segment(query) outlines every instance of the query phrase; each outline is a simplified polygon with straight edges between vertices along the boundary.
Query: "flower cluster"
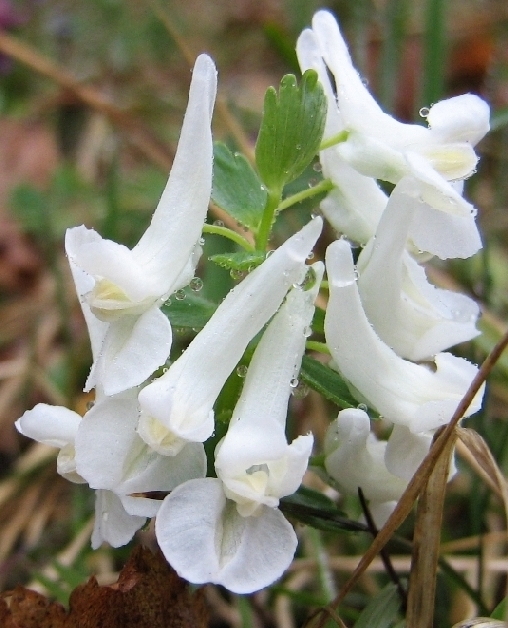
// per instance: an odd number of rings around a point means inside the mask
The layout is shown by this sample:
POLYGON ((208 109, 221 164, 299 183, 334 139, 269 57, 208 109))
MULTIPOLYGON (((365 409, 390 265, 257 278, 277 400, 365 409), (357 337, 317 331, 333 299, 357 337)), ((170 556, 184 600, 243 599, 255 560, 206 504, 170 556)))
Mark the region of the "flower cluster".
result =
MULTIPOLYGON (((388 442, 379 442, 369 429, 369 417, 363 409, 343 410, 331 426, 326 441, 326 469, 343 490, 355 492, 361 487, 380 523, 384 521, 429 448, 433 430, 448 422, 476 373, 476 366, 445 351, 455 344, 472 339, 479 333, 475 324, 480 312, 475 302, 463 295, 434 287, 428 281, 421 262, 436 254, 441 259, 472 256, 481 246, 473 206, 461 196, 463 180, 473 173, 478 159, 473 148, 489 129, 489 106, 477 96, 465 95, 438 102, 424 113, 429 126, 399 123, 380 109, 354 67, 345 42, 332 14, 320 10, 313 18, 312 29, 305 30, 298 40, 297 51, 302 71, 311 68, 317 72, 327 94, 328 108, 323 151, 319 154, 324 175, 332 180, 335 186, 321 204, 322 213, 343 237, 330 245, 325 258, 331 293, 324 325, 328 346, 337 367, 358 398, 394 426, 388 442), (389 196, 379 187, 379 180, 396 185, 389 196), (355 265, 351 243, 362 248, 355 265)), ((466 417, 480 409, 483 389, 472 402, 466 417)))
MULTIPOLYGON (((287 442, 286 421, 290 393, 298 377, 325 265, 306 263, 322 230, 322 217, 313 217, 233 288, 186 349, 158 378, 155 372, 169 360, 172 341, 171 323, 160 308, 170 295, 192 281, 201 251, 200 240, 211 193, 213 157, 211 121, 216 91, 216 70, 210 58, 201 54, 194 67, 187 110, 170 178, 148 228, 132 251, 82 226, 68 230, 65 247, 92 344, 93 364, 84 390, 95 389, 95 402, 83 417, 66 408, 39 404, 16 421, 19 432, 58 448, 57 471, 71 481, 87 483, 96 493, 96 517, 91 546, 107 542, 116 547, 127 543, 148 518, 156 517, 155 532, 162 551, 179 574, 195 584, 214 582, 242 594, 268 586, 288 568, 298 545, 295 531, 278 507, 281 499, 298 491, 314 445, 311 433, 287 442), (205 448, 217 429, 214 406, 230 375, 249 347, 250 364, 225 434, 214 448, 205 448), (163 500, 153 499, 154 492, 168 494, 163 500)), ((429 127, 399 123, 380 110, 355 70, 334 18, 328 12, 317 12, 312 29, 302 32, 297 49, 302 70, 315 69, 329 101, 321 159, 323 174, 334 186, 322 203, 323 214, 341 236, 325 252, 330 295, 323 328, 334 365, 349 386, 360 407, 341 411, 330 427, 325 442, 325 470, 342 491, 363 490, 379 522, 385 518, 427 451, 435 429, 448 422, 478 369, 446 350, 477 335, 478 306, 468 297, 431 286, 421 262, 434 254, 442 258, 471 256, 481 246, 473 207, 461 196, 461 181, 473 172, 477 159, 473 148, 488 129, 488 106, 471 94, 436 103, 428 112, 429 127), (394 426, 388 441, 378 441, 370 428, 369 407, 394 426), (378 186, 379 179, 395 185, 390 197, 378 186), (351 243, 363 247, 355 263, 351 243)), ((481 391, 467 410, 470 415, 481 407, 481 391)))

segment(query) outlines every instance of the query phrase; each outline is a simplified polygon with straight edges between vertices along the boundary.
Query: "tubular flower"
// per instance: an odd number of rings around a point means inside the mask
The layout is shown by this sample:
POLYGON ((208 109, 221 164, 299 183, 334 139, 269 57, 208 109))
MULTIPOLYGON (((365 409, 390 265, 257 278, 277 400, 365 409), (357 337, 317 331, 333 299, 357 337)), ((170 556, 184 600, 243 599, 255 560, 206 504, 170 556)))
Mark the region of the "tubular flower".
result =
MULTIPOLYGON (((394 423, 407 426, 412 433, 426 432, 447 423, 467 390, 478 369, 468 361, 446 353, 437 353, 432 365, 416 364, 403 359, 381 340, 372 327, 363 309, 357 285, 357 272, 354 266, 350 246, 345 240, 339 240, 329 245, 326 256, 326 263, 330 284, 330 298, 325 319, 325 332, 330 352, 340 371, 354 389, 361 400, 365 400, 383 416, 394 423)), ((483 387, 475 397, 465 415, 469 416, 480 409, 483 392, 483 387)))
POLYGON ((171 346, 171 327, 167 319, 158 309, 171 293, 185 285, 192 277, 200 254, 199 241, 208 206, 211 190, 213 149, 210 124, 216 92, 216 71, 212 59, 201 54, 194 67, 188 105, 174 162, 167 184, 147 230, 133 249, 102 238, 93 230, 81 226, 67 230, 66 249, 74 276, 84 273, 76 287, 95 347, 94 363, 86 385, 86 391, 100 383, 106 395, 113 395, 143 382, 167 359, 171 346))
POLYGON ((313 266, 318 280, 310 291, 294 288, 267 328, 255 352, 248 370, 242 394, 236 406, 226 435, 216 448, 215 466, 218 478, 192 480, 180 486, 165 499, 156 519, 156 534, 161 548, 170 563, 180 575, 194 583, 214 582, 238 593, 248 593, 267 586, 277 579, 290 564, 297 546, 297 539, 292 527, 277 508, 280 498, 297 490, 306 469, 313 442, 312 435, 300 436, 288 445, 285 434, 285 424, 289 394, 301 363, 307 329, 312 319, 315 298, 323 271, 322 263, 313 266))
MULTIPOLYGON (((339 169, 336 178, 338 192, 331 196, 328 205, 336 205, 341 193, 341 186, 351 190, 351 197, 364 182, 366 190, 358 192, 360 198, 368 192, 374 201, 369 214, 357 214, 354 206, 338 214, 350 222, 359 221, 353 233, 345 232, 350 237, 364 243, 368 238, 367 231, 380 214, 382 199, 371 183, 367 184, 364 179, 353 180, 351 184, 344 181, 344 167, 340 159, 364 176, 396 183, 405 176, 412 175, 423 203, 440 212, 432 217, 437 224, 442 220, 441 230, 453 223, 460 233, 467 233, 468 248, 463 248, 457 255, 455 243, 449 243, 450 250, 434 251, 433 242, 427 242, 427 248, 419 247, 433 254, 448 257, 469 257, 482 246, 474 220, 476 210, 464 199, 454 183, 470 176, 474 171, 478 160, 473 148, 489 129, 489 107, 481 98, 469 94, 455 97, 436 103, 426 113, 428 128, 419 125, 401 123, 382 111, 368 90, 354 67, 345 42, 333 16, 326 11, 318 11, 313 18, 313 28, 304 32, 299 43, 299 57, 303 69, 314 68, 325 82, 329 101, 329 109, 338 111, 338 115, 333 114, 336 124, 330 124, 331 138, 339 133, 336 146, 329 149, 331 157, 323 155, 327 170, 339 169), (336 91, 335 95, 322 65, 323 61, 335 79, 336 91)), ((326 174, 335 181, 334 175, 326 174)))
POLYGON ((476 303, 464 295, 435 287, 428 283, 424 270, 406 250, 407 234, 421 201, 415 198, 411 178, 404 178, 398 183, 391 196, 377 228, 376 235, 363 250, 358 261, 359 278, 358 287, 364 311, 379 337, 400 356, 415 361, 430 360, 437 353, 447 349, 457 343, 470 340, 479 334, 475 324, 479 314, 479 309, 476 303))
POLYGON ((138 432, 145 442, 162 454, 175 456, 187 442, 203 442, 212 434, 214 427, 213 405, 228 376, 240 359, 250 341, 277 310, 291 285, 303 282, 306 270, 305 261, 320 233, 322 226, 322 219, 317 217, 289 239, 229 293, 206 325, 190 344, 180 358, 173 363, 165 374, 144 388, 139 395, 141 414, 138 432))

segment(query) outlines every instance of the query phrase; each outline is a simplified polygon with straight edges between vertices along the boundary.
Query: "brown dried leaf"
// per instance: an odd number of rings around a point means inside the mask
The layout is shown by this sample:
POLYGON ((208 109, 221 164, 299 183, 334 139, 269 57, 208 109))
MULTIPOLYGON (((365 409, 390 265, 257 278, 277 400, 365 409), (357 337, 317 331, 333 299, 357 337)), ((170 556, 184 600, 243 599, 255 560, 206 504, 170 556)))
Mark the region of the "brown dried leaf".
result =
POLYGON ((161 553, 153 555, 147 548, 137 547, 134 551, 120 574, 118 582, 110 586, 100 587, 92 577, 87 584, 77 587, 71 596, 68 628, 75 626, 81 628, 99 628, 103 626, 110 628, 205 628, 207 624, 207 612, 202 591, 191 594, 186 583, 168 565, 161 553))
POLYGON ((70 598, 70 607, 68 612, 58 603, 48 601, 44 596, 22 587, 16 588, 11 594, 9 607, 0 599, 0 625, 4 628, 107 628, 207 628, 208 616, 203 591, 190 593, 187 582, 179 578, 167 563, 161 553, 153 555, 147 548, 137 547, 132 553, 117 582, 109 586, 99 586, 94 577, 73 591, 70 598))

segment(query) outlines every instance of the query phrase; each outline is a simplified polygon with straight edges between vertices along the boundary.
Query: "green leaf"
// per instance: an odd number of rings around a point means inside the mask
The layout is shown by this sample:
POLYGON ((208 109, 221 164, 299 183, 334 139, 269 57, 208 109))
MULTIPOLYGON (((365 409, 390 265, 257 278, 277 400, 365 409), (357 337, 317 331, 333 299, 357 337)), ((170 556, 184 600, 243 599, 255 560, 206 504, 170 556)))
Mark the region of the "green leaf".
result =
POLYGON ((358 406, 358 402, 351 394, 347 385, 338 373, 329 367, 314 359, 304 355, 300 372, 300 377, 306 384, 337 405, 341 408, 350 408, 358 406))
POLYGON ((179 298, 175 295, 171 295, 170 300, 170 304, 165 304, 160 308, 168 317, 172 325, 177 328, 189 328, 200 329, 208 322, 218 305, 195 294, 191 289, 188 288, 177 293, 179 298))
POLYGON ((300 88, 294 75, 286 75, 281 79, 279 95, 273 87, 268 89, 265 95, 263 118, 256 145, 256 163, 262 179, 267 188, 279 195, 285 185, 298 177, 312 160, 318 151, 324 128, 327 106, 326 97, 315 71, 309 70, 303 75, 300 88))
POLYGON ((255 231, 259 226, 267 200, 267 192, 256 173, 242 154, 238 153, 232 153, 226 145, 220 142, 214 142, 214 161, 213 184, 211 197, 215 204, 223 209, 234 218, 243 225, 255 231))
POLYGON ((47 232, 49 223, 48 214, 50 210, 47 195, 37 189, 29 184, 21 184, 13 191, 10 201, 10 206, 16 217, 20 222, 24 231, 30 233, 39 235, 44 234, 46 238, 52 236, 47 232))
POLYGON ((505 597, 496 607, 493 611, 492 610, 491 617, 492 619, 501 620, 501 621, 505 619, 506 615, 507 604, 508 598, 505 597))
POLYGON ((390 628, 397 616, 400 607, 401 601, 397 591, 397 587, 393 584, 388 584, 369 602, 360 615, 353 628, 390 628))
POLYGON ((284 514, 288 515, 297 520, 319 530, 335 532, 354 531, 367 531, 368 529, 365 525, 349 519, 345 517, 332 500, 317 492, 302 486, 297 492, 281 499, 279 504, 279 508, 284 514))
POLYGON ((212 255, 208 259, 219 266, 227 269, 231 269, 239 271, 249 271, 258 266, 266 259, 266 253, 262 251, 251 252, 238 251, 240 252, 235 252, 212 255))

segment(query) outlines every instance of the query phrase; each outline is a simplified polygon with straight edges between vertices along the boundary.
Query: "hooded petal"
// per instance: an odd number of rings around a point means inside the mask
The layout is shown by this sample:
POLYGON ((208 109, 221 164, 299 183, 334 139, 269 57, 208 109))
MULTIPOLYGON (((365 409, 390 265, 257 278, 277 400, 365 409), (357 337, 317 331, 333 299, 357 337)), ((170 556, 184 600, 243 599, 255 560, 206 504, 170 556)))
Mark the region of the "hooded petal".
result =
POLYGON ((461 342, 469 340, 478 335, 475 323, 480 311, 475 302, 461 294, 436 288, 428 283, 424 270, 409 254, 406 249, 408 231, 417 208, 423 203, 412 195, 412 178, 401 180, 392 193, 386 209, 379 224, 375 238, 360 256, 358 288, 364 310, 379 337, 400 356, 415 361, 430 359, 437 353, 461 342))
POLYGON ((210 582, 222 585, 236 593, 250 593, 268 586, 279 578, 292 561, 297 545, 297 539, 292 527, 277 509, 264 508, 258 517, 243 517, 239 515, 233 503, 226 500, 220 480, 208 478, 200 480, 192 480, 180 486, 165 499, 159 511, 156 521, 156 533, 159 544, 168 561, 180 576, 196 584, 210 582))
POLYGON ((157 308, 151 308, 140 316, 124 316, 110 324, 85 386, 86 392, 100 383, 106 395, 111 396, 138 385, 149 378, 152 373, 159 367, 164 364, 170 353, 172 341, 172 334, 171 325, 167 317, 157 308))
POLYGON ((138 492, 169 491, 188 479, 204 477, 206 470, 206 457, 201 443, 190 444, 174 457, 162 456, 152 450, 141 440, 136 431, 139 412, 134 390, 130 398, 107 398, 96 404, 83 418, 76 436, 76 459, 79 472, 88 482, 92 488, 109 489, 121 494, 138 492))
POLYGON ((370 421, 368 415, 361 409, 347 409, 340 412, 337 419, 332 423, 328 429, 325 441, 325 467, 327 472, 345 492, 356 495, 360 487, 367 499, 379 502, 398 500, 406 488, 407 483, 388 471, 384 461, 386 442, 378 441, 370 431, 370 421))
POLYGON ((15 422, 16 427, 20 433, 37 441, 60 449, 69 444, 73 445, 78 428, 82 418, 76 413, 64 407, 39 403, 31 410, 25 412, 22 417, 15 422))
POLYGON ((248 343, 276 311, 290 286, 302 281, 305 270, 305 260, 318 237, 322 226, 321 218, 317 218, 288 240, 228 294, 210 320, 185 351, 163 376, 146 387, 138 394, 141 408, 140 433, 147 443, 158 447, 161 441, 160 433, 164 426, 172 435, 170 439, 172 447, 173 437, 190 441, 202 442, 210 436, 214 428, 213 405, 227 378, 241 357, 248 343))
POLYGON ((102 490, 96 491, 95 508, 95 524, 91 539, 92 549, 98 549, 104 541, 115 548, 127 544, 132 538, 137 530, 141 528, 146 522, 146 517, 141 517, 128 514, 125 510, 119 497, 110 491, 102 490))
POLYGON ((415 434, 411 433, 409 429, 401 425, 395 425, 388 441, 385 454, 385 463, 390 472, 407 481, 411 479, 419 466, 428 452, 432 443, 432 433, 425 433, 415 434))
MULTIPOLYGON (((325 319, 325 332, 331 353, 342 374, 363 397, 386 418, 395 423, 407 426, 414 433, 425 432, 448 422, 477 372, 477 368, 465 360, 445 353, 438 354, 435 359, 435 370, 425 365, 414 364, 401 358, 377 336, 366 316, 360 301, 351 251, 348 242, 339 239, 328 247, 326 261, 330 284, 330 298, 325 319)), ((480 408, 483 391, 483 387, 473 401, 465 416, 472 414, 480 408)))

